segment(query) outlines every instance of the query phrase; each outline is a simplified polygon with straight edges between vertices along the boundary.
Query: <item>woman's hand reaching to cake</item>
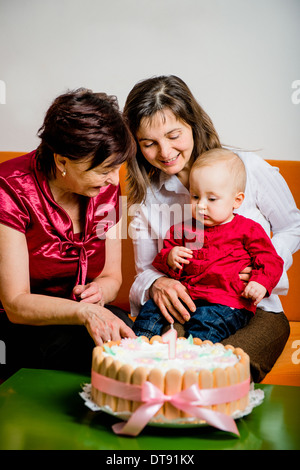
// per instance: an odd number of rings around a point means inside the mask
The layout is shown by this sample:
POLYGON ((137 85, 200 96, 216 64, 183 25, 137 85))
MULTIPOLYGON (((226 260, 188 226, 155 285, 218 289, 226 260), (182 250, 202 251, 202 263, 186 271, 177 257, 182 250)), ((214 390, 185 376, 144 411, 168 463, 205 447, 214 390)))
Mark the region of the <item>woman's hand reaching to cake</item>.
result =
POLYGON ((82 324, 84 324, 88 332, 94 341, 96 346, 100 346, 104 343, 110 341, 117 341, 124 337, 135 338, 135 335, 131 328, 126 325, 121 319, 117 317, 109 310, 104 307, 89 303, 82 304, 82 324))

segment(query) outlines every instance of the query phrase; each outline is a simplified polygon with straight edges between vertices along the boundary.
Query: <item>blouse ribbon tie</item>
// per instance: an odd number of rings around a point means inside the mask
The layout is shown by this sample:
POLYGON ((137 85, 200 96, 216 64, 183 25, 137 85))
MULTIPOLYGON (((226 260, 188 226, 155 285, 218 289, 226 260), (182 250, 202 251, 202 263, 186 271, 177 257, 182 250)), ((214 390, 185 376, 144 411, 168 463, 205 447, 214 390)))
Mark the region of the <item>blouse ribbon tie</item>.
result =
MULTIPOLYGON (((78 268, 76 276, 76 280, 74 285, 84 285, 86 281, 87 272, 88 264, 88 258, 86 250, 82 242, 75 242, 77 241, 70 242, 66 241, 64 242, 60 241, 60 250, 62 254, 64 254, 75 257, 78 256, 78 268)), ((76 300, 75 296, 73 294, 73 300, 76 300)))

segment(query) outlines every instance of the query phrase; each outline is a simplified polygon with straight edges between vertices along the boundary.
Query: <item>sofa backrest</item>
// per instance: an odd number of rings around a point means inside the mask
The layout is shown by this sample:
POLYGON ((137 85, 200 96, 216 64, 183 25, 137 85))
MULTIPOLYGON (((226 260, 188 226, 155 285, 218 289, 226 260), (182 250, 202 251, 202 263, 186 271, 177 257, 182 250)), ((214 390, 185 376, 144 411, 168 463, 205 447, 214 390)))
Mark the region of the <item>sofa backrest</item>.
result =
MULTIPOLYGON (((122 248, 122 260, 123 282, 116 300, 114 303, 129 312, 129 291, 134 279, 135 273, 133 248, 132 241, 125 229, 123 233, 122 248)), ((281 300, 286 314, 290 321, 300 321, 300 310, 298 298, 298 288, 300 285, 300 250, 293 257, 294 261, 292 266, 288 272, 290 286, 289 291, 287 296, 281 296, 281 300)), ((300 179, 300 161, 271 160, 267 160, 270 164, 279 168, 282 175, 285 179, 296 201, 297 207, 300 207, 300 187, 299 183, 300 179)), ((0 152, 0 162, 19 156, 23 152, 0 152)), ((126 195, 126 181, 125 183, 126 171, 124 164, 120 171, 120 182, 123 194, 126 195)))

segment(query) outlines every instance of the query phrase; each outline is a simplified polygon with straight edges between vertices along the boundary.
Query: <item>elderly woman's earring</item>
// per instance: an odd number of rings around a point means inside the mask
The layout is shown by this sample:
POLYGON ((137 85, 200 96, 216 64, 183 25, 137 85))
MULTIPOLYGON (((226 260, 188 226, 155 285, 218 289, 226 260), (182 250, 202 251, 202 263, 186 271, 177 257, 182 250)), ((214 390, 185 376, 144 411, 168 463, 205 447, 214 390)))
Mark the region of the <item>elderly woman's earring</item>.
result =
POLYGON ((61 174, 62 174, 62 177, 65 177, 66 175, 66 170, 63 170, 61 174))

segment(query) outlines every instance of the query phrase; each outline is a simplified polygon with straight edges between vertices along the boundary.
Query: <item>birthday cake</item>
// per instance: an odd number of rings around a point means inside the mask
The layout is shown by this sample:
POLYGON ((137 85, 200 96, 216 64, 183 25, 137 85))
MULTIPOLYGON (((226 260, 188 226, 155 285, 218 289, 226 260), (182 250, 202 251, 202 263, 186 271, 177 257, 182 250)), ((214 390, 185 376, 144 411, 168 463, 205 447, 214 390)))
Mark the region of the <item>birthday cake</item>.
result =
POLYGON ((164 401, 155 414, 156 418, 162 417, 171 420, 192 416, 188 404, 186 407, 172 403, 169 397, 176 396, 187 389, 213 395, 212 401, 205 401, 203 407, 230 416, 237 410, 243 411, 248 406, 249 385, 250 379, 249 356, 241 349, 201 340, 197 338, 176 338, 176 346, 175 357, 170 359, 170 345, 163 342, 162 337, 156 336, 149 341, 146 337, 127 338, 117 342, 109 342, 100 347, 95 347, 93 352, 92 369, 92 400, 101 407, 107 406, 114 412, 122 412, 127 411, 133 413, 143 404, 143 399, 137 400, 134 395, 129 392, 131 388, 136 390, 147 384, 167 398, 164 401))

